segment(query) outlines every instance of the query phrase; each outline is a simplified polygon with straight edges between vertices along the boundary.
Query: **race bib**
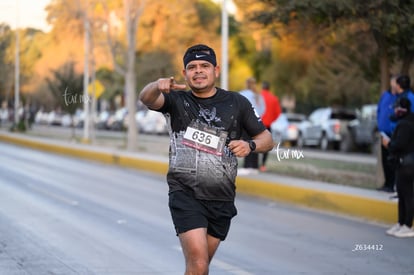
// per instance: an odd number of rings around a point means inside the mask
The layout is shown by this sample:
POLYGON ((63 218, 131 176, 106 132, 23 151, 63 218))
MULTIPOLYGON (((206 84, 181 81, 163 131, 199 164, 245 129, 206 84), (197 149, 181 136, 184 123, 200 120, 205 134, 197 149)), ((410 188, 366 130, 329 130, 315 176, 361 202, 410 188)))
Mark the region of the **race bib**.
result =
POLYGON ((218 155, 222 155, 227 136, 227 132, 223 131, 217 131, 216 129, 202 125, 199 123, 193 123, 187 127, 185 134, 184 134, 182 143, 187 146, 213 154, 218 155))

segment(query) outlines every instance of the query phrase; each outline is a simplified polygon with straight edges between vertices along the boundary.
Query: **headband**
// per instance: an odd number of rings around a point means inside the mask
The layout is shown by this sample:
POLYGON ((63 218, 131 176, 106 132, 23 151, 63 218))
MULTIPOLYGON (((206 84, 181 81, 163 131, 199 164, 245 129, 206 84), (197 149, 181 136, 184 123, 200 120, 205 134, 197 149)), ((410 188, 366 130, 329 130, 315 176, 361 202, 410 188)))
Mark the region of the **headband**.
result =
POLYGON ((216 56, 213 54, 208 53, 203 51, 199 51, 199 52, 188 53, 188 54, 184 56, 183 60, 184 64, 184 68, 186 68, 187 64, 192 61, 197 60, 203 60, 211 63, 215 68, 217 64, 216 60, 216 56))

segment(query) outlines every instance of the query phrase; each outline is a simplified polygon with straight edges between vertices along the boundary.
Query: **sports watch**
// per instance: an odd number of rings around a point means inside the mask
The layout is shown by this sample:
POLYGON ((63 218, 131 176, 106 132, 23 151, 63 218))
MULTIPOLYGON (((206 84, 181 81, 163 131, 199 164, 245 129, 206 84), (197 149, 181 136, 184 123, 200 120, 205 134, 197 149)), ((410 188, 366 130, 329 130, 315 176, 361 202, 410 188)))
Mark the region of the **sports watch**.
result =
POLYGON ((256 149, 256 144, 253 140, 249 140, 248 142, 250 150, 252 151, 250 152, 254 152, 256 149))

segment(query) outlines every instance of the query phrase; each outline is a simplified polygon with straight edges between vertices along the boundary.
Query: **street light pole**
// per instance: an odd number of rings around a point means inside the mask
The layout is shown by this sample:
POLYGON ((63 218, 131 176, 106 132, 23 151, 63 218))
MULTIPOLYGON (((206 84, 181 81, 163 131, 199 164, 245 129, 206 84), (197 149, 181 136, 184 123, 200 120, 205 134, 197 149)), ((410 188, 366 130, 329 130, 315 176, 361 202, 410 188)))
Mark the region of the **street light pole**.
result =
POLYGON ((225 89, 226 91, 228 88, 228 38, 229 34, 228 27, 228 17, 227 4, 227 0, 222 0, 222 20, 221 29, 222 47, 222 51, 221 72, 221 88, 225 89))
POLYGON ((16 25, 15 34, 16 32, 15 39, 15 92, 14 113, 14 119, 15 127, 17 128, 19 120, 19 113, 20 97, 19 93, 20 85, 20 60, 19 56, 20 48, 19 27, 19 0, 17 0, 16 3, 16 25))
POLYGON ((89 81, 89 58, 90 36, 90 26, 87 15, 87 11, 85 9, 84 14, 84 26, 85 30, 84 45, 84 76, 83 83, 84 89, 83 94, 84 118, 84 123, 83 142, 88 143, 90 142, 90 114, 88 89, 89 81))

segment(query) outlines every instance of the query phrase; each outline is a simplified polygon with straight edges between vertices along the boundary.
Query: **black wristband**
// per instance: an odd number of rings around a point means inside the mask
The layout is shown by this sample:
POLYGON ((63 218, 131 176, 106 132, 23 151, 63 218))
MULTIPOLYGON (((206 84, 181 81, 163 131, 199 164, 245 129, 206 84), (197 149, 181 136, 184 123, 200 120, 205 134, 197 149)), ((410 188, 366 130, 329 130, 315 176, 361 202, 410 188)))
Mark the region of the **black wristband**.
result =
POLYGON ((250 152, 254 152, 256 149, 256 144, 253 140, 249 140, 248 142, 250 150, 252 151, 250 152))

